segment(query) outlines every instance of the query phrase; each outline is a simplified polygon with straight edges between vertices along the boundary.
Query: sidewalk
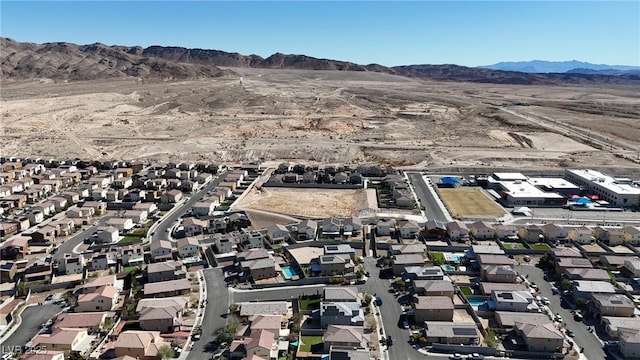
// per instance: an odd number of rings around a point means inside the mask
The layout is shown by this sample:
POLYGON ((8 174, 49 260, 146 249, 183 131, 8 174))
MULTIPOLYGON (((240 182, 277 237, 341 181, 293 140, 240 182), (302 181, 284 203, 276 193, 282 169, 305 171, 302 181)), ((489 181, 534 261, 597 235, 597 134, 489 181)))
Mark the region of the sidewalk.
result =
POLYGON ((178 358, 180 360, 185 360, 188 358, 193 341, 192 342, 191 335, 193 335, 193 330, 201 326, 205 314, 206 306, 202 307, 200 306, 206 299, 206 282, 201 280, 204 276, 202 270, 198 270, 197 273, 199 285, 200 290, 199 305, 196 311, 196 319, 195 321, 189 337, 184 345, 183 350, 178 358))

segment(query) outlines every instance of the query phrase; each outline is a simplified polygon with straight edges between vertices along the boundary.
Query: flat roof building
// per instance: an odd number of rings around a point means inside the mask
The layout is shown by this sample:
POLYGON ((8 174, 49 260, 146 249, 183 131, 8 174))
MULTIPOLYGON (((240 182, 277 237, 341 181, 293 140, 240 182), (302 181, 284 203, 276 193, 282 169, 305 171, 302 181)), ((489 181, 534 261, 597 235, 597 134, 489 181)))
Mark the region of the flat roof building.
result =
POLYGON ((585 188, 601 199, 606 201, 615 206, 628 207, 636 206, 640 205, 640 188, 633 185, 629 179, 618 179, 598 171, 589 169, 565 169, 565 179, 585 188))

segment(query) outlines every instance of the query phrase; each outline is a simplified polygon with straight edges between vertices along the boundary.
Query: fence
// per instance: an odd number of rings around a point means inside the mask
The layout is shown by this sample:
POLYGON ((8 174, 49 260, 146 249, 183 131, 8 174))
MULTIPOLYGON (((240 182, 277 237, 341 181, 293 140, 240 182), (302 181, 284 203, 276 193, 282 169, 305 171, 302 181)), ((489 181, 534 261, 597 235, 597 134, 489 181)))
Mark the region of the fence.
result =
POLYGON ((432 346, 432 352, 451 353, 458 353, 467 354, 476 353, 488 356, 493 356, 497 355, 497 349, 490 347, 475 346, 467 345, 462 345, 448 344, 434 343, 432 346))
MULTIPOLYGON (((336 277, 332 276, 323 276, 319 277, 307 277, 302 279, 291 281, 287 281, 282 283, 260 284, 253 284, 251 288, 256 289, 274 288, 281 287, 298 286, 305 285, 330 284, 331 279, 336 277)), ((342 275, 337 277, 343 277, 349 281, 358 279, 356 274, 348 274, 346 275, 342 275)), ((334 285, 340 285, 339 283, 334 285)))

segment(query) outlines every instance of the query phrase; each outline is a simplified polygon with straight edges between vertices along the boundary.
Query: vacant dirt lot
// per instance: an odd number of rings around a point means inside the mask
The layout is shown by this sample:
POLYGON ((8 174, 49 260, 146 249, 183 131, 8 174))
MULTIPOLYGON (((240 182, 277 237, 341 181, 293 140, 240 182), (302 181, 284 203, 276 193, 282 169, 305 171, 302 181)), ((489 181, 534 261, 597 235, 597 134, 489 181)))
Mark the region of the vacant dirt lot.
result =
POLYGON ((305 189, 283 188, 263 188, 259 192, 253 189, 234 205, 234 210, 247 209, 254 209, 276 213, 313 218, 336 217, 343 217, 356 215, 358 211, 369 208, 377 208, 375 189, 360 189, 356 190, 334 189, 305 189))
POLYGON ((490 199, 478 189, 470 188, 458 188, 454 189, 439 189, 438 192, 450 213, 456 218, 475 217, 499 217, 505 214, 504 209, 490 199))
POLYGON ((636 151, 640 146, 640 108, 637 101, 638 88, 527 86, 424 81, 380 73, 257 69, 232 69, 237 74, 219 78, 189 81, 147 81, 125 80, 59 83, 46 79, 16 82, 3 79, 1 90, 0 150, 3 154, 20 156, 181 160, 214 160, 233 164, 251 160, 274 161, 303 161, 309 163, 349 163, 376 162, 403 167, 438 169, 484 168, 489 169, 560 169, 568 166, 601 168, 630 175, 640 173, 636 151), (589 139, 598 139, 598 144, 589 143, 589 139))

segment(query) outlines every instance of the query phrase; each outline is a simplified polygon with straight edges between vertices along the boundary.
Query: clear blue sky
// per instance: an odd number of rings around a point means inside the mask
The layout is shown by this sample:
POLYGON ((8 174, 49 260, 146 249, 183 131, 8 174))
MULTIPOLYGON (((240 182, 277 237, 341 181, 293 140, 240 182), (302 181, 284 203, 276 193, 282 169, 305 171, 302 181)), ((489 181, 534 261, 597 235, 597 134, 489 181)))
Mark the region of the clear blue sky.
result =
POLYGON ((410 2, 388 1, 364 2, 296 1, 227 2, 215 1, 177 2, 164 1, 120 2, 81 1, 65 2, 6 1, 1 0, 0 35, 18 40, 38 43, 63 41, 81 44, 100 42, 110 45, 159 45, 204 48, 259 55, 265 57, 277 52, 343 60, 364 64, 375 63, 390 66, 412 64, 436 64, 451 63, 470 66, 487 65, 501 61, 550 60, 555 61, 576 60, 607 64, 640 65, 640 1, 496 1, 418 1, 410 2))

